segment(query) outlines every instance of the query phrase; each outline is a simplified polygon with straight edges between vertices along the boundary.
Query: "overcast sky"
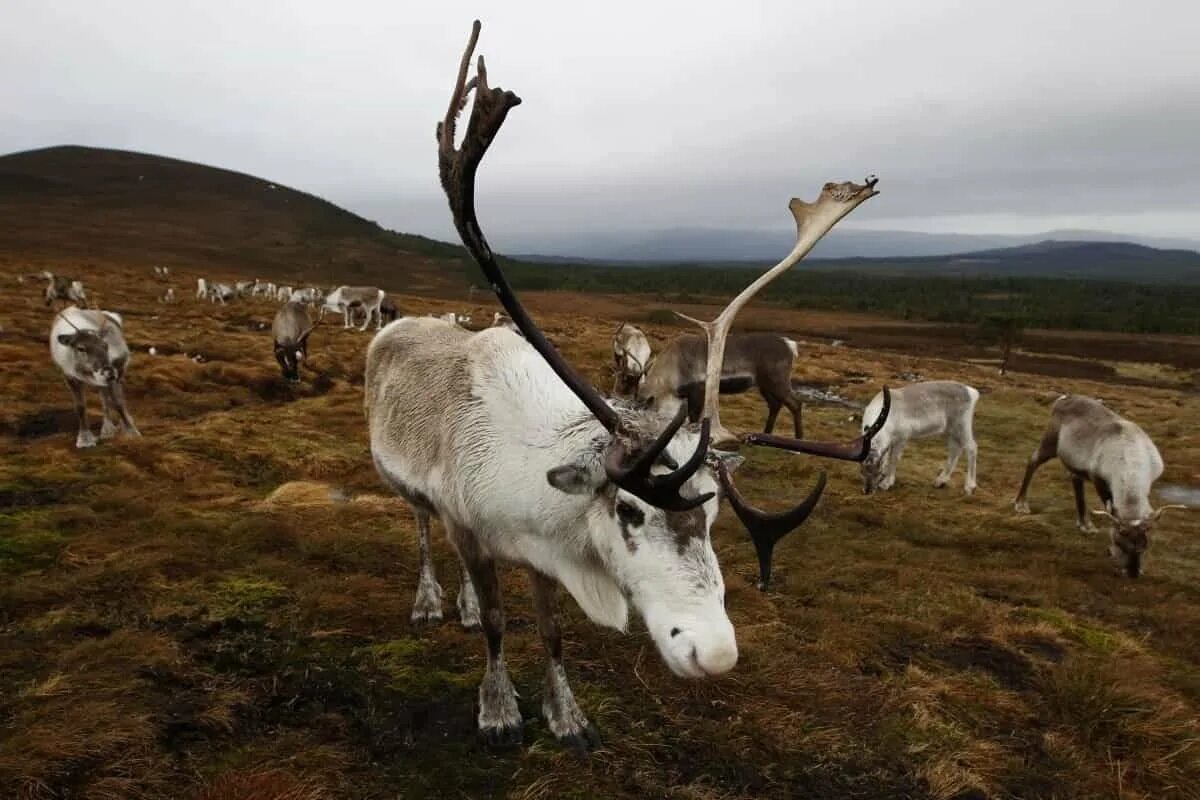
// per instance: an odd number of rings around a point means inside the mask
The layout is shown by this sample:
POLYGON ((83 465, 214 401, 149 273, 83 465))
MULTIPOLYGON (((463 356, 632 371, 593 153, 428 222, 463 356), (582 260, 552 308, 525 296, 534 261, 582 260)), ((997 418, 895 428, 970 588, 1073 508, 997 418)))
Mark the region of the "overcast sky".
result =
POLYGON ((450 239, 453 229, 436 178, 435 122, 443 112, 473 16, 483 19, 481 46, 493 82, 522 96, 484 164, 479 179, 480 220, 498 247, 538 231, 696 227, 785 227, 790 196, 813 197, 823 182, 879 174, 882 193, 846 221, 858 227, 993 233, 1081 226, 1142 234, 1200 234, 1200 4, 1194 0, 784 0, 780 2, 499 2, 479 3, 223 0, 0 0, 0 153, 70 143, 146 151, 239 170, 318 194, 393 228, 450 239))

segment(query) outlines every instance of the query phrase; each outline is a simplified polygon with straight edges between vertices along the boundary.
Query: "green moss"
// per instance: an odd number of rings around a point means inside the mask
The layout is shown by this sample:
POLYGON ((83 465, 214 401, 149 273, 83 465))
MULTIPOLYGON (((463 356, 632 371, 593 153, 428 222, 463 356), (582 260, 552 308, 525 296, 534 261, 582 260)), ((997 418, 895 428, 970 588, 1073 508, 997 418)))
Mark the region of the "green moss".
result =
POLYGON ((26 512, 22 513, 0 515, 0 572, 19 573, 43 568, 53 563, 66 539, 62 533, 50 526, 48 515, 44 512, 26 512))
POLYGON ((443 669, 430 661, 426 643, 411 639, 396 639, 366 648, 363 652, 370 663, 377 669, 388 676, 390 688, 413 695, 432 695, 451 689, 461 689, 473 687, 478 682, 478 676, 443 669))
POLYGON ((1078 621, 1060 610, 1054 609, 1032 608, 1023 610, 1023 616, 1051 624, 1063 633, 1093 651, 1102 654, 1109 654, 1116 651, 1122 644, 1121 638, 1100 628, 1078 621))
POLYGON ((227 614, 241 616, 254 616, 260 613, 266 608, 279 604, 287 598, 289 593, 286 587, 276 581, 256 576, 235 576, 223 580, 217 587, 216 592, 221 610, 227 614))

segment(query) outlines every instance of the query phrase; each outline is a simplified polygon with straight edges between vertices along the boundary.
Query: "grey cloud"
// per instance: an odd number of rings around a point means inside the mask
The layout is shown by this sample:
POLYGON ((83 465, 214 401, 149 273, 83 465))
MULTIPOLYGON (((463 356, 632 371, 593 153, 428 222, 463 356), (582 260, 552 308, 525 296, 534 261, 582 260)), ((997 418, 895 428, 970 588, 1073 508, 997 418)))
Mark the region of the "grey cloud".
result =
MULTIPOLYGON (((523 95, 480 175, 481 213, 499 245, 545 231, 694 226, 776 228, 787 224, 785 204, 790 195, 812 196, 824 181, 880 173, 884 194, 854 214, 852 225, 900 224, 920 231, 955 221, 961 231, 995 228, 999 220, 1101 219, 1183 234, 1200 226, 1200 68, 1191 35, 1200 25, 1200 6, 1183 1, 1127 1, 869 2, 674 3, 618 2, 591 5, 521 2, 485 7, 482 45, 495 81, 523 95)), ((453 235, 436 181, 433 136, 474 9, 388 2, 155 3, 144 0, 7 0, 0 48, 0 152, 71 142, 143 150, 237 169, 326 196, 390 227, 445 237, 453 235)))

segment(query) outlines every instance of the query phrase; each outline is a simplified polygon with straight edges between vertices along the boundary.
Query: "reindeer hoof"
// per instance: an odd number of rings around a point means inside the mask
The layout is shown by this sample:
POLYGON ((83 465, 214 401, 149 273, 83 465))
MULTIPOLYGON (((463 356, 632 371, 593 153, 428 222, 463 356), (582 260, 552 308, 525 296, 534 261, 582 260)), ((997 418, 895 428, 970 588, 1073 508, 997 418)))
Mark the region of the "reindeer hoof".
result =
POLYGON ((1018 514, 1022 514, 1026 515, 1032 513, 1028 503, 1024 501, 1018 501, 1014 503, 1014 511, 1018 514))
POLYGON ((523 729, 521 724, 510 726, 480 728, 477 732, 482 744, 489 749, 503 749, 517 747, 523 743, 523 729))
POLYGON ((414 609, 410 616, 410 623, 415 627, 432 626, 440 624, 443 618, 441 610, 420 610, 414 609))
POLYGON ((90 432, 84 432, 77 435, 76 444, 76 448, 81 449, 94 447, 97 443, 97 439, 95 435, 90 432))
POLYGON ((560 744, 567 749, 582 754, 589 753, 597 749, 603 744, 597 728, 589 722, 583 730, 566 735, 557 737, 560 744))

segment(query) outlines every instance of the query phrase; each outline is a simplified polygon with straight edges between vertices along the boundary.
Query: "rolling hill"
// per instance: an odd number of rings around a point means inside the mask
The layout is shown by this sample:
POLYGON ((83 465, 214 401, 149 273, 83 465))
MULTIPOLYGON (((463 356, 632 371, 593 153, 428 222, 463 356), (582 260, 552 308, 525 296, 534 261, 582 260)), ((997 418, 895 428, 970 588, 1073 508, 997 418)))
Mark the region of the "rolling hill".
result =
POLYGON ((0 156, 0 217, 11 223, 0 227, 0 255, 33 263, 73 262, 77 264, 113 262, 186 266, 326 283, 334 280, 375 281, 395 286, 400 278, 415 292, 449 278, 461 287, 461 248, 421 237, 395 233, 313 195, 241 173, 154 155, 76 146, 61 146, 0 156))
MULTIPOLYGON (((479 277, 460 247, 417 235, 394 232, 311 194, 237 172, 154 155, 76 146, 60 146, 0 156, 0 218, 11 224, 0 226, 0 258, 33 265, 106 263, 187 266, 261 277, 327 283, 346 282, 373 283, 410 292, 458 292, 479 277)), ((963 251, 922 256, 822 258, 820 249, 805 265, 812 270, 895 275, 973 277, 1061 277, 1153 283, 1200 283, 1200 252, 1184 249, 1162 249, 1132 242, 1052 240, 998 247, 977 246, 982 242, 1006 240, 964 236, 929 239, 927 234, 906 234, 896 252, 911 252, 914 247, 942 248, 961 245, 963 251)), ((690 263, 755 267, 786 252, 791 243, 786 232, 678 231, 647 234, 644 240, 574 238, 577 249, 555 256, 515 256, 519 260, 543 263, 541 288, 555 288, 554 264, 608 264, 638 266, 690 263)), ((837 230, 822 246, 826 254, 844 252, 847 239, 871 240, 864 252, 878 252, 891 233, 837 230)))

